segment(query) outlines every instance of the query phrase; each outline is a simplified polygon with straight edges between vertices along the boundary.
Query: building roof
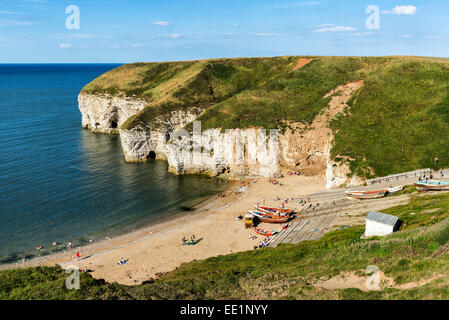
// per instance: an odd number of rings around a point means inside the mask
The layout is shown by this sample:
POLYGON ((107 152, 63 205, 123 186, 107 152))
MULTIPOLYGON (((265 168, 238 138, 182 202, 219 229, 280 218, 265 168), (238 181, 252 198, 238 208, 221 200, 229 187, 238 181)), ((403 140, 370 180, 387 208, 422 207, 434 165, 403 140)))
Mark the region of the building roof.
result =
POLYGON ((375 221, 381 223, 393 226, 398 222, 398 217, 391 215, 373 211, 370 211, 366 217, 367 220, 375 221))

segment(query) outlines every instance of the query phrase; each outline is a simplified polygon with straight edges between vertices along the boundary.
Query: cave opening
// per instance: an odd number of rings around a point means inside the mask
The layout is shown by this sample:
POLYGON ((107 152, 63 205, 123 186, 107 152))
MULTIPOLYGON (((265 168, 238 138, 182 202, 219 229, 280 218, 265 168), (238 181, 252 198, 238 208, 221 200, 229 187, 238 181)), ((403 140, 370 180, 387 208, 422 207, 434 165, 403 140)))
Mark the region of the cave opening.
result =
POLYGON ((112 121, 111 124, 111 128, 116 129, 118 127, 118 123, 116 121, 112 121))
POLYGON ((147 159, 152 159, 153 161, 156 157, 156 153, 154 151, 150 151, 147 157, 147 159))

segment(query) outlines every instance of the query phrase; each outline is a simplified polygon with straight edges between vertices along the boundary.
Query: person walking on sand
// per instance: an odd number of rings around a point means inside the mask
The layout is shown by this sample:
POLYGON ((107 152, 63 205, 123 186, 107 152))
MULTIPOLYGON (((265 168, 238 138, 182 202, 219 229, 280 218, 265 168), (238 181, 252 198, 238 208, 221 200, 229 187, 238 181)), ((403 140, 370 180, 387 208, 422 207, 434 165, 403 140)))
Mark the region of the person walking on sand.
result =
POLYGON ((80 253, 78 252, 77 251, 76 256, 77 260, 81 259, 80 258, 80 253))

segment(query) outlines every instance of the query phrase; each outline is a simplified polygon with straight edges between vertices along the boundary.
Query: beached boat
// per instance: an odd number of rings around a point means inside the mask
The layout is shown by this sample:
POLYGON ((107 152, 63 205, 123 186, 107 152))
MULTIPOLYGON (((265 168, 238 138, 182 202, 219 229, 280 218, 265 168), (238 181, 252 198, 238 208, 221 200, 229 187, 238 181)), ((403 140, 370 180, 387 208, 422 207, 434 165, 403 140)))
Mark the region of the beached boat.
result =
POLYGON ((258 234, 264 236, 273 236, 278 233, 276 231, 268 230, 257 227, 253 227, 253 230, 258 234))
POLYGON ((377 198, 384 197, 387 192, 386 190, 377 190, 373 191, 346 191, 346 198, 351 200, 354 199, 373 199, 377 198))
POLYGON ((258 218, 261 222, 274 223, 286 223, 289 219, 289 217, 287 216, 283 216, 279 217, 268 214, 262 212, 256 211, 251 211, 250 209, 249 213, 258 218))
POLYGON ((277 208, 272 207, 268 207, 260 206, 256 205, 255 207, 257 211, 266 213, 271 214, 275 213, 273 214, 289 215, 293 213, 293 210, 289 209, 277 208))
POLYGON ((414 183, 414 185, 418 191, 424 191, 437 190, 435 191, 442 190, 449 190, 449 181, 429 180, 427 181, 418 181, 414 183))
POLYGON ((402 186, 403 185, 389 188, 386 189, 387 193, 388 194, 392 194, 403 190, 405 188, 402 186))

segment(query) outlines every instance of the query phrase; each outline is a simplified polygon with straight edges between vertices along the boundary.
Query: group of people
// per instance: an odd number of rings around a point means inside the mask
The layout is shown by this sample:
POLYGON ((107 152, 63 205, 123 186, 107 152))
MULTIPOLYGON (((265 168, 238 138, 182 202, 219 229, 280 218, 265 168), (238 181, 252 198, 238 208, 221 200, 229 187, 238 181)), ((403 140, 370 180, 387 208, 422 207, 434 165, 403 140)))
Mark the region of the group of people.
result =
POLYGON ((262 241, 257 245, 253 247, 255 248, 253 249, 257 249, 261 248, 269 246, 268 245, 268 238, 266 238, 262 241))
POLYGON ((119 265, 123 265, 127 263, 127 260, 126 260, 122 258, 121 258, 119 262, 116 263, 119 265))
POLYGON ((182 239, 182 245, 193 245, 197 243, 197 241, 195 235, 192 235, 190 238, 189 242, 184 236, 182 239))

